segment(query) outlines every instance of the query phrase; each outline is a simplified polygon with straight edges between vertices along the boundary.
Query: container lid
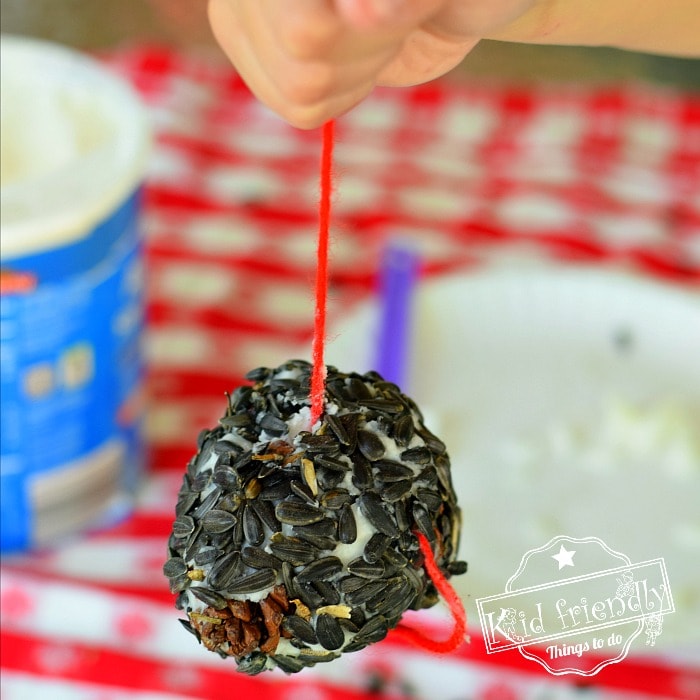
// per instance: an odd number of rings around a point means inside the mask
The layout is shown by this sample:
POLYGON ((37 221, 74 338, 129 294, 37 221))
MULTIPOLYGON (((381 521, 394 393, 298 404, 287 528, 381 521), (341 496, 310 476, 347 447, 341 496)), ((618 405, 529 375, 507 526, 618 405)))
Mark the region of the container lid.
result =
POLYGON ((3 261, 47 250, 73 242, 86 235, 136 187, 144 173, 149 137, 145 110, 129 85, 103 68, 98 62, 78 52, 43 41, 2 34, 0 38, 0 120, 2 132, 0 165, 1 227, 1 251, 3 261))

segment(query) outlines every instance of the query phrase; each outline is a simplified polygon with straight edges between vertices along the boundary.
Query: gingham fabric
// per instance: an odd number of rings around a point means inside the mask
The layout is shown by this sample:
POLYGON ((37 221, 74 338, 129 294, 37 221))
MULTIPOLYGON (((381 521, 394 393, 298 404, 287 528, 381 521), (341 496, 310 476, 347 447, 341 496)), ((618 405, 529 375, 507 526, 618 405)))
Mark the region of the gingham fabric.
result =
MULTIPOLYGON (((290 678, 276 672, 250 678, 235 673, 234 665, 204 651, 181 629, 161 570, 180 476, 201 428, 212 425, 223 410, 223 392, 234 388, 248 369, 261 364, 277 364, 311 341, 320 133, 294 130, 257 103, 228 65, 157 49, 130 49, 104 57, 108 66, 128 79, 144 97, 153 120, 155 138, 144 199, 148 293, 148 437, 150 468, 132 518, 109 531, 83 537, 52 551, 5 561, 2 573, 2 700, 45 698, 53 700, 157 700, 235 698, 306 700, 378 698, 448 700, 519 700, 527 698, 700 698, 700 675, 687 659, 629 659, 592 678, 555 678, 517 654, 488 657, 475 627, 471 644, 449 657, 428 656, 391 638, 372 648, 290 678)), ((337 121, 336 174, 332 232, 330 321, 372 293, 379 254, 387 239, 399 235, 416 240, 426 276, 493 266, 593 265, 626 269, 690 289, 700 288, 700 98, 658 88, 559 86, 555 89, 437 83, 405 90, 377 90, 366 102, 337 121)), ((445 615, 430 611, 410 618, 438 636, 445 633, 445 615)))

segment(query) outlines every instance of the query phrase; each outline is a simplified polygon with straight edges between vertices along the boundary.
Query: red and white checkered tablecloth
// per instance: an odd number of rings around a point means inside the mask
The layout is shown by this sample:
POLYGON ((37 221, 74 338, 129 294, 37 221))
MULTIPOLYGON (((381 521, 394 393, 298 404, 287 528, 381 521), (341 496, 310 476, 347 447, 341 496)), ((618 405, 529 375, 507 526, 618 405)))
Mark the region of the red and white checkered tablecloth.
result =
MULTIPOLYGON (((580 689, 514 654, 507 659, 488 657, 475 629, 472 643, 452 657, 429 657, 392 639, 330 665, 290 677, 273 672, 252 679, 236 673, 233 665, 199 649, 181 630, 161 569, 181 472, 201 428, 212 424, 222 411, 222 398, 252 366, 280 363, 311 338, 320 132, 294 130, 258 104, 228 65, 158 49, 129 49, 104 57, 107 64, 134 84, 144 97, 154 121, 155 141, 144 198, 148 284, 148 437, 151 467, 132 518, 108 531, 75 540, 55 550, 3 562, 1 595, 2 699, 161 700, 240 698, 291 700, 355 699, 518 700, 529 698, 700 698, 700 673, 668 659, 633 660, 607 667, 600 677, 578 679, 580 689)), ((425 276, 489 266, 593 265, 628 269, 680 286, 700 288, 700 97, 643 86, 541 88, 435 83, 405 90, 377 90, 366 102, 338 120, 330 305, 331 320, 371 294, 381 248, 387 239, 399 234, 419 242, 425 276)), ((443 632, 442 617, 423 613, 416 619, 443 632)))

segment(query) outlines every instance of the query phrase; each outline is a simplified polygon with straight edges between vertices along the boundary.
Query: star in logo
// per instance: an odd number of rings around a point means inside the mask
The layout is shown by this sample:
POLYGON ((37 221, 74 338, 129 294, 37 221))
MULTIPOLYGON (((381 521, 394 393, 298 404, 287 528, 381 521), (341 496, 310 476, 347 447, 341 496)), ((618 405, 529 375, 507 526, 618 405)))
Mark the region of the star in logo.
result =
POLYGON ((559 570, 566 566, 574 567, 573 559, 573 555, 577 552, 574 550, 570 551, 566 550, 563 544, 561 544, 559 553, 551 556, 557 561, 559 566, 559 570))

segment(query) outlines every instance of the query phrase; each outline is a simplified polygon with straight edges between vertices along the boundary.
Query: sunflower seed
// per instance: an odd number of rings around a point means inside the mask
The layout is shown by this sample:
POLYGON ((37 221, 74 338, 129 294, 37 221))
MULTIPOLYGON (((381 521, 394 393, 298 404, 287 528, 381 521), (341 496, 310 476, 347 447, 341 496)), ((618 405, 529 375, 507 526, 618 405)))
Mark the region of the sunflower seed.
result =
POLYGON ((373 526, 380 532, 390 537, 395 537, 400 533, 396 524, 383 506, 381 497, 377 493, 369 491, 363 494, 358 500, 361 511, 373 526))
POLYGON ((422 429, 418 430, 418 433, 423 440, 430 451, 438 455, 445 455, 446 451, 446 447, 444 443, 433 434, 429 430, 423 426, 422 429))
POLYGON ((400 456, 402 460, 411 462, 416 464, 425 465, 429 464, 432 458, 432 455, 429 449, 423 446, 419 446, 413 448, 407 449, 402 452, 400 456))
POLYGON ((225 532, 233 528, 237 518, 231 513, 227 511, 213 508, 207 512, 202 521, 203 530, 208 533, 212 534, 225 532))
POLYGON ((222 468, 216 468, 213 479, 216 484, 223 489, 230 490, 235 490, 238 486, 239 478, 237 474, 233 469, 226 467, 222 468))
POLYGON ((250 426, 252 422, 250 416, 246 413, 236 413, 238 414, 228 415, 223 417, 219 420, 219 424, 224 428, 232 430, 237 428, 250 426))
POLYGON ((197 525, 187 540, 183 558, 187 561, 193 558, 195 553, 208 543, 208 535, 204 533, 200 521, 197 525))
POLYGON ((398 569, 401 569, 408 565, 408 558, 402 553, 392 548, 387 548, 382 557, 384 562, 387 567, 398 569))
POLYGON ((186 575, 181 575, 181 576, 169 579, 169 588, 171 593, 179 593, 190 587, 191 579, 186 575))
POLYGON ((340 594, 336 588, 328 582, 321 580, 315 580, 312 585, 323 599, 325 605, 336 605, 340 603, 340 594))
POLYGON ((378 478, 384 482, 393 482, 412 478, 414 474, 413 470, 409 467, 393 460, 382 459, 376 461, 372 466, 378 470, 378 478))
POLYGON ((264 525, 266 525, 273 533, 280 531, 281 525, 275 516, 273 505, 269 501, 265 500, 256 499, 248 505, 251 505, 264 525))
POLYGON ((432 466, 428 466, 421 471, 416 478, 416 481, 425 482, 428 487, 433 489, 437 489, 438 485, 438 475, 436 469, 432 466))
POLYGON ((337 452, 337 443, 332 435, 315 434, 305 433, 300 433, 299 443, 305 447, 307 454, 327 454, 337 452))
POLYGON ((308 535, 319 537, 335 537, 337 525, 335 521, 329 518, 324 518, 321 520, 312 524, 304 526, 294 526, 292 532, 293 535, 302 537, 308 535))
POLYGON ((380 532, 377 532, 372 535, 366 544, 364 549, 363 556, 366 561, 371 564, 376 564, 382 557, 390 543, 390 538, 386 535, 380 532))
POLYGON ((440 494, 433 490, 422 488, 416 490, 416 496, 419 502, 423 505, 430 511, 434 512, 438 511, 443 502, 443 498, 440 494))
POLYGON ((353 471, 352 482, 355 487, 362 491, 366 490, 372 487, 374 482, 372 471, 369 461, 365 457, 358 453, 352 455, 353 467, 353 471))
POLYGON ((257 422, 260 428, 267 433, 276 437, 278 437, 284 434, 288 431, 288 427, 286 423, 272 413, 264 413, 257 422))
POLYGON ((268 568, 277 571, 281 569, 281 560, 269 553, 258 547, 245 547, 241 552, 241 561, 246 565, 256 569, 263 569, 268 568))
POLYGON ((256 545, 261 544, 264 538, 264 532, 261 520, 250 503, 248 501, 243 512, 243 530, 245 539, 249 544, 256 545))
POLYGON ((382 497, 386 502, 393 503, 401 499, 409 493, 413 485, 410 480, 400 480, 389 484, 389 485, 382 489, 382 497))
POLYGON ((256 382, 261 382, 268 378, 272 372, 272 370, 268 368, 264 367, 258 367, 249 371, 245 374, 245 378, 250 381, 256 382))
POLYGON ((200 566, 204 566, 213 563, 217 557, 220 553, 216 548, 212 547, 206 547, 199 550, 194 556, 194 561, 195 565, 200 566))
POLYGON ((174 557, 166 561, 163 567, 163 572, 166 577, 173 578, 184 575, 187 573, 188 568, 186 563, 182 558, 174 557))
POLYGON ((274 584, 277 578, 277 573, 271 569, 261 569, 255 572, 239 578, 235 582, 226 588, 226 592, 232 595, 251 594, 262 590, 268 588, 274 584))
POLYGON ((192 534, 195 528, 195 523, 193 518, 188 515, 183 515, 176 518, 173 524, 172 531, 175 538, 179 539, 183 539, 192 534))
POLYGON ((340 443, 347 446, 351 445, 352 439, 340 417, 335 415, 326 415, 326 421, 337 438, 340 443))
POLYGON ((317 467, 321 466, 327 469, 338 472, 343 472, 350 471, 352 467, 351 463, 345 459, 326 454, 320 454, 315 457, 314 462, 317 467))
POLYGON ((267 662, 267 655, 259 652, 254 652, 246 656, 245 656, 239 660, 237 658, 237 670, 247 675, 252 676, 259 674, 265 669, 267 662))
POLYGON ((314 495, 311 490, 307 485, 293 479, 290 483, 291 491, 305 502, 311 505, 316 505, 316 501, 314 495))
POLYGON ((340 648, 343 644, 345 640, 345 635, 337 619, 331 615, 327 614, 319 614, 316 619, 315 626, 316 634, 320 644, 326 649, 333 650, 340 648))
POLYGON ((412 440, 414 433, 414 423, 411 415, 403 415, 394 423, 393 430, 393 435, 396 442, 401 446, 407 446, 412 440))
POLYGON ((200 600, 207 605, 218 610, 222 609, 226 607, 226 599, 215 591, 209 588, 201 586, 194 586, 189 589, 200 600))
POLYGON ((179 495, 175 511, 176 516, 183 515, 189 512, 192 507, 197 500, 199 496, 198 492, 188 491, 179 495))
POLYGON ((249 480, 245 485, 244 491, 244 495, 246 499, 253 499, 257 498, 260 493, 262 489, 262 483, 259 479, 254 477, 249 480))
POLYGON ((290 632, 299 639, 308 644, 317 644, 318 640, 315 632, 311 624, 297 615, 291 615, 284 618, 282 625, 282 628, 290 632))
POLYGON ((400 500, 393 503, 394 513, 394 518, 399 529, 402 533, 408 531, 410 524, 407 508, 407 505, 405 501, 400 500))
POLYGON ((341 579, 337 582, 338 590, 342 593, 346 594, 357 590, 367 584, 367 579, 351 575, 341 579))
POLYGON ((327 556, 312 562, 296 576, 296 580, 300 583, 312 582, 316 579, 321 580, 325 580, 338 573, 342 570, 343 565, 340 559, 334 556, 327 556))
POLYGON ((369 643, 358 640, 355 636, 355 638, 343 647, 343 653, 351 653, 355 652, 360 651, 367 647, 369 643))
POLYGON ((341 543, 346 544, 351 544, 356 541, 357 535, 357 527, 352 507, 348 504, 345 504, 341 509, 338 518, 338 538, 341 543))
POLYGON ((218 558, 208 575, 208 582, 213 588, 222 589, 229 585, 242 571, 240 553, 237 551, 233 551, 218 558))
POLYGON ((371 597, 365 602, 365 608, 368 613, 373 613, 378 611, 390 600, 396 601, 398 599, 405 605, 406 592, 411 589, 403 577, 395 577, 384 582, 382 590, 371 597))
POLYGON ((384 639, 388 632, 388 626, 385 616, 378 615, 373 617, 361 627, 353 641, 368 644, 374 643, 384 639))
POLYGON ((337 510, 341 508, 345 505, 352 502, 356 498, 345 489, 339 488, 327 492, 322 496, 320 501, 322 506, 328 509, 337 510))
POLYGON ((370 563, 362 558, 357 558, 349 563, 346 568, 353 575, 368 579, 373 579, 382 578, 385 573, 385 564, 380 560, 370 563))
POLYGON ((402 413, 405 407, 401 401, 384 398, 375 397, 375 398, 360 401, 362 405, 368 408, 388 414, 393 414, 402 413))
POLYGON ((418 528, 432 544, 436 541, 436 535, 434 526, 428 510, 424 506, 417 502, 415 502, 412 509, 413 517, 418 528))
POLYGON ((291 525, 308 525, 320 521, 325 517, 323 512, 307 504, 297 501, 288 500, 277 504, 275 511, 276 517, 280 522, 291 525))
POLYGON ((317 663, 324 663, 332 661, 339 658, 340 654, 330 651, 326 651, 307 649, 300 650, 299 658, 309 665, 313 665, 317 663))
POLYGON ((355 590, 345 594, 345 602, 349 605, 353 607, 361 605, 384 590, 386 583, 381 580, 372 580, 365 582, 365 585, 355 590))
POLYGON ((277 541, 271 541, 270 546, 271 551, 276 557, 293 565, 297 566, 309 563, 315 559, 317 551, 311 544, 296 538, 284 538, 283 540, 277 541))
POLYGON ((289 674, 301 671, 304 667, 304 663, 299 658, 283 655, 276 655, 270 657, 282 671, 289 674))
POLYGON ((467 573, 468 566, 466 561, 454 561, 447 564, 447 571, 452 575, 461 575, 467 573))
POLYGON ((362 429, 358 429, 357 434, 358 448, 364 457, 371 461, 374 461, 383 458, 385 451, 384 444, 378 436, 368 430, 362 429))
POLYGON ((311 609, 314 610, 326 603, 323 598, 318 592, 311 583, 299 583, 295 581, 295 587, 302 602, 311 609))
POLYGON ((343 472, 326 469, 322 467, 319 467, 316 473, 319 486, 322 490, 331 490, 337 487, 344 479, 344 474, 343 472))
POLYGON ((278 472, 274 475, 263 480, 263 488, 259 495, 259 499, 266 500, 276 501, 288 497, 291 493, 291 489, 289 480, 286 475, 283 475, 278 472))

